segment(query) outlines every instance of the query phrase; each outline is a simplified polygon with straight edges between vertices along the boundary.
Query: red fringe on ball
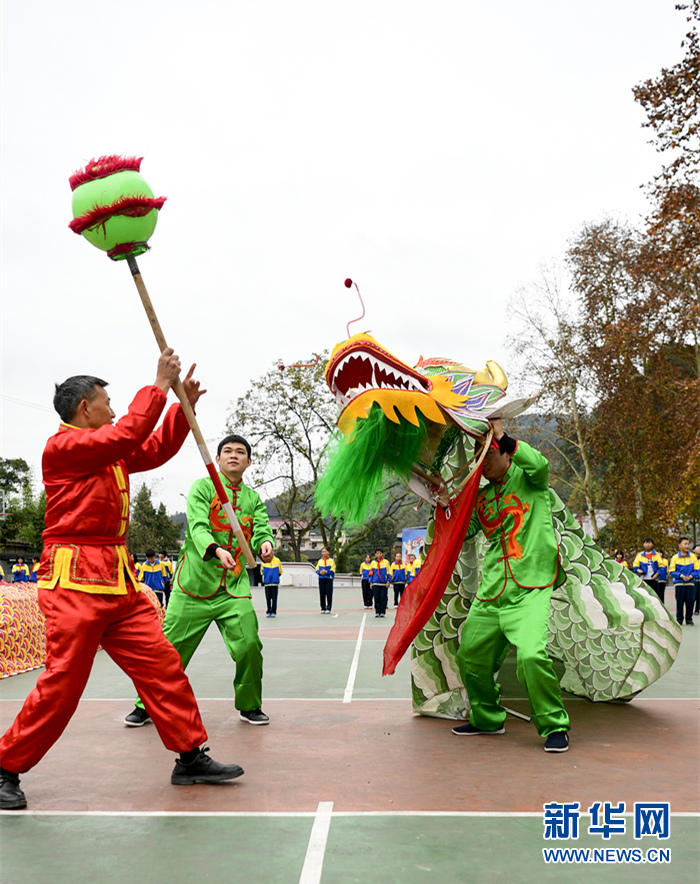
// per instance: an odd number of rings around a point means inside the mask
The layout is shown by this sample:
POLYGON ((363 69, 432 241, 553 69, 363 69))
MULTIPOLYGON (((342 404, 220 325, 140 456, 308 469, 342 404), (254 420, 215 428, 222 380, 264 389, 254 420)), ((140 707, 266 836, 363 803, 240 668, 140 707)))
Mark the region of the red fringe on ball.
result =
POLYGON ((160 210, 167 198, 163 197, 155 198, 150 198, 143 196, 125 196, 108 206, 95 206, 88 212, 73 219, 69 224, 70 229, 77 234, 81 234, 86 230, 105 223, 115 215, 125 215, 131 217, 140 217, 146 215, 153 209, 160 210))
POLYGON ((142 254, 146 251, 151 249, 147 242, 128 242, 117 245, 117 246, 107 252, 108 257, 114 260, 118 260, 121 256, 125 256, 131 254, 142 254))
POLYGON ((105 177, 121 171, 140 171, 140 167, 143 157, 124 157, 117 155, 110 155, 92 159, 84 168, 74 173, 69 179, 71 190, 75 190, 80 185, 90 181, 105 177))

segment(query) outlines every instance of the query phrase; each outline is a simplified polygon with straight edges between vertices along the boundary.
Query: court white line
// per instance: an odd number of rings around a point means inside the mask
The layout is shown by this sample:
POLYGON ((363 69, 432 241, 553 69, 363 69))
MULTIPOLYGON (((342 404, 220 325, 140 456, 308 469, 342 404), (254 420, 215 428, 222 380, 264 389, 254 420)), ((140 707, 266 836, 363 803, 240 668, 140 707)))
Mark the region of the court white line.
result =
MULTIPOLYGON (((38 810, 3 810, 0 819, 13 815, 24 817, 68 817, 163 818, 167 817, 180 818, 317 818, 318 811, 301 811, 259 812, 231 811, 227 812, 187 811, 83 811, 38 810)), ((427 811, 415 810, 393 811, 336 811, 329 814, 334 818, 391 817, 499 818, 543 818, 543 811, 519 812, 441 811, 427 811)), ((700 818, 700 812, 678 812, 670 811, 670 816, 674 818, 700 818)), ((632 817, 634 812, 624 812, 623 816, 632 817)), ((319 807, 323 804, 329 804, 332 809, 333 802, 320 802, 319 807)), ((591 814, 581 813, 587 817, 591 814)))
POLYGON ((327 801, 319 802, 306 853, 304 864, 298 884, 320 884, 326 847, 332 816, 333 802, 327 801))
MULTIPOLYGON (((342 702, 339 696, 335 698, 331 697, 265 697, 264 702, 342 702)), ((689 701, 697 701, 698 697, 636 697, 630 702, 637 703, 663 701, 668 702, 689 701)), ((411 697, 378 697, 355 697, 351 702, 411 702, 411 697)), ((134 696, 126 698, 122 697, 108 698, 81 698, 80 702, 124 702, 131 703, 134 696)), ((233 697, 203 697, 197 696, 197 702, 233 702, 233 697)), ((21 697, 0 697, 0 702, 24 702, 26 696, 21 697)), ((511 702, 516 701, 527 702, 528 697, 503 697, 501 702, 511 702)), ((566 703, 576 702, 591 703, 587 698, 579 697, 566 697, 566 703)), ((622 706, 623 702, 603 701, 599 706, 607 702, 622 706)), ((3 684, 0 680, 0 689, 3 684)))
POLYGON ((358 666, 360 652, 362 643, 363 633, 365 626, 367 614, 365 612, 361 622, 353 659, 351 665, 347 683, 343 698, 343 703, 350 703, 352 698, 352 694, 358 666))

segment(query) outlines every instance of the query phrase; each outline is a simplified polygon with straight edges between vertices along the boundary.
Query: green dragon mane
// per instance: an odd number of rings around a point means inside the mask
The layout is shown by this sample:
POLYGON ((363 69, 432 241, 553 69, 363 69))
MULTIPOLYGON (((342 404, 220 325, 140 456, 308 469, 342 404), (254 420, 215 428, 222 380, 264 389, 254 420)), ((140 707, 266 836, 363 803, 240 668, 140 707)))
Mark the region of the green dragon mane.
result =
POLYGON ((328 465, 316 488, 315 496, 316 504, 323 515, 343 516, 347 527, 361 524, 378 513, 386 496, 387 474, 396 474, 407 480, 412 466, 419 458, 419 453, 427 433, 423 415, 417 414, 419 425, 414 425, 400 416, 398 424, 386 418, 380 406, 374 404, 367 418, 358 419, 352 435, 346 440, 339 432, 330 443, 328 465))

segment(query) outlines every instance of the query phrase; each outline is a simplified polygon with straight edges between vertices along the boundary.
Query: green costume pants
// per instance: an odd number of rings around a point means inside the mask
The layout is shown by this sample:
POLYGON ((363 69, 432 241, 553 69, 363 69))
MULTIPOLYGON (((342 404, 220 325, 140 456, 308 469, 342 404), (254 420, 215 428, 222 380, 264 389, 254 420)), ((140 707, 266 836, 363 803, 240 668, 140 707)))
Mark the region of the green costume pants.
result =
POLYGON ((517 675, 528 696, 532 718, 539 734, 544 737, 556 731, 568 731, 571 725, 563 705, 558 680, 546 650, 551 589, 524 590, 510 581, 503 593, 497 600, 486 602, 475 600, 466 619, 457 658, 470 703, 470 723, 479 729, 496 730, 503 726, 507 710, 500 704, 500 697, 494 674, 511 643, 517 647, 517 675))
MULTIPOLYGON (((179 653, 185 669, 212 622, 216 623, 231 657, 236 664, 234 681, 235 709, 248 711, 260 708, 262 704, 262 645, 258 633, 258 620, 250 598, 233 598, 222 589, 212 598, 198 598, 190 596, 178 589, 173 589, 163 626, 164 634, 179 653)), ((136 705, 143 709, 142 701, 137 698, 136 705)))

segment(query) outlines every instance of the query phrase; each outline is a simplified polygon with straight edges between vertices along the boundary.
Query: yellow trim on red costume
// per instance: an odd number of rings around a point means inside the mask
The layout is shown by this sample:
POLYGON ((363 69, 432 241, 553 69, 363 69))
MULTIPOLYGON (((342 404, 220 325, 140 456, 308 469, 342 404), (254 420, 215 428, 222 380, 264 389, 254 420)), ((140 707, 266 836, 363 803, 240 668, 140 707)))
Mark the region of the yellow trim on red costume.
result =
POLYGON ((129 507, 129 492, 124 473, 120 466, 116 464, 112 466, 120 494, 121 513, 120 511, 120 526, 117 533, 118 538, 124 536, 128 527, 129 507))
POLYGON ((137 592, 142 588, 133 578, 131 571, 131 562, 126 546, 116 546, 117 565, 113 584, 99 583, 79 582, 76 572, 76 562, 79 549, 77 545, 64 545, 56 544, 51 551, 49 564, 51 571, 51 577, 39 579, 37 583, 39 588, 53 590, 58 585, 63 589, 68 589, 96 594, 107 594, 124 595, 128 593, 125 575, 128 574, 130 582, 137 592))

